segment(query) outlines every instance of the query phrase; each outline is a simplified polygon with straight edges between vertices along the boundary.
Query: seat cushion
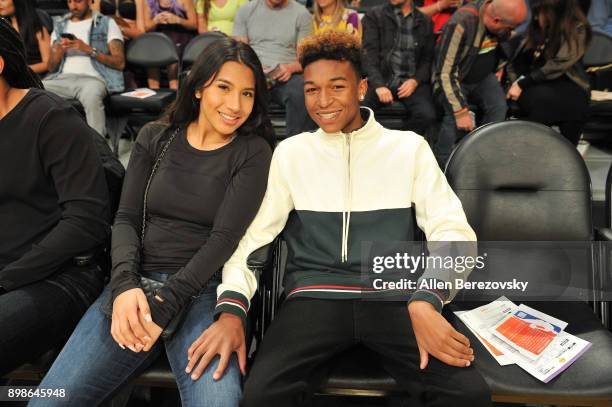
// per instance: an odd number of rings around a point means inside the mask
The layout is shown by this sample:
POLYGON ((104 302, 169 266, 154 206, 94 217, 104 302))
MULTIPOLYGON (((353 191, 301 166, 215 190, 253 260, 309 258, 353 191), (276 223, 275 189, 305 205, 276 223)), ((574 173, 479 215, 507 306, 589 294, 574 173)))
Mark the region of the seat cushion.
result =
POLYGON ((331 367, 328 375, 319 388, 319 392, 324 394, 365 395, 372 392, 372 395, 384 395, 400 391, 396 381, 384 370, 377 354, 369 349, 362 346, 357 346, 337 356, 327 365, 331 367))
POLYGON ((160 112, 174 100, 176 96, 176 91, 168 89, 161 89, 157 91, 155 95, 142 99, 115 94, 110 96, 109 101, 109 109, 116 113, 123 113, 124 111, 137 110, 144 110, 150 112, 160 112))
POLYGON ((612 334, 604 328, 589 306, 583 303, 577 302, 533 302, 525 304, 567 322, 568 326, 566 331, 592 343, 591 347, 576 361, 563 372, 547 384, 543 383, 526 372, 516 365, 500 366, 467 328, 451 311, 472 309, 483 304, 473 303, 453 303, 445 308, 445 315, 457 329, 469 338, 475 353, 474 365, 488 384, 496 401, 517 401, 547 404, 574 404, 585 405, 577 401, 587 399, 594 401, 608 400, 612 404, 612 377, 609 373, 609 369, 612 364, 612 334))
POLYGON ((600 117, 601 116, 606 117, 612 120, 612 101, 607 100, 605 101, 591 101, 590 106, 589 113, 591 117, 596 116, 600 117))

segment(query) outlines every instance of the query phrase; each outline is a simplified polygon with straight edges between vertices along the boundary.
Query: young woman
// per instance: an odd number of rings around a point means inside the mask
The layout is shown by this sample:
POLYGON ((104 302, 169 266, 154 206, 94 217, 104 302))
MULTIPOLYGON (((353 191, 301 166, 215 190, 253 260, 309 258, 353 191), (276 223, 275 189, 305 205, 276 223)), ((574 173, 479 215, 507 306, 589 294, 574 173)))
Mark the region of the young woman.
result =
POLYGON ((28 66, 35 72, 40 75, 45 74, 48 69, 48 62, 50 54, 50 39, 48 30, 43 25, 36 11, 32 0, 0 0, 0 16, 9 19, 12 25, 20 34, 21 38, 25 45, 26 49, 28 66))
MULTIPOLYGON (((145 14, 144 24, 146 31, 157 31, 165 34, 177 45, 180 57, 184 48, 194 35, 197 29, 197 17, 193 1, 191 0, 144 0, 145 14)), ((178 64, 173 64, 167 67, 168 75, 169 87, 176 90, 178 86, 177 72, 178 74, 178 64)), ((160 69, 149 69, 147 74, 148 76, 148 86, 153 89, 159 89, 160 73, 160 69)))
POLYGON ((99 0, 94 3, 93 8, 105 15, 112 17, 119 27, 125 39, 128 40, 136 37, 145 32, 144 19, 144 0, 99 0))
MULTIPOLYGON (((177 381, 183 406, 238 406, 241 392, 240 373, 245 371, 246 352, 243 324, 246 314, 241 307, 224 306, 223 296, 218 302, 216 292, 221 280, 219 270, 230 256, 256 213, 263 198, 271 156, 272 132, 268 117, 265 78, 259 61, 250 46, 226 37, 214 43, 201 54, 181 88, 177 100, 163 121, 146 126, 141 130, 130 159, 112 238, 112 282, 87 312, 41 384, 42 387, 64 388, 71 396, 66 406, 96 406, 109 397, 137 371, 153 361, 164 346, 177 381), (186 374, 189 347, 202 334, 210 339, 206 342, 207 355, 200 363, 203 369, 186 374), (182 312, 185 318, 170 339, 160 339, 160 333, 182 312), (163 286, 148 298, 141 287, 142 277, 162 282, 163 286), (106 316, 102 311, 112 300, 112 317, 106 316)), ((38 399, 31 406, 54 405, 59 401, 38 399)), ((232 284, 227 282, 224 274, 220 292, 231 291, 232 284)))
POLYGON ((104 277, 91 253, 105 243, 110 233, 110 217, 108 195, 103 169, 94 142, 95 133, 72 107, 60 98, 43 90, 39 77, 28 68, 25 50, 19 34, 5 19, 0 18, 0 174, 0 270, 0 376, 56 347, 62 346, 87 308, 102 291, 104 277))
POLYGON ((578 144, 588 113, 590 95, 588 78, 581 64, 581 60, 591 39, 591 30, 584 13, 576 0, 531 0, 533 18, 528 28, 526 36, 520 43, 518 50, 508 68, 508 76, 512 84, 507 93, 508 98, 518 102, 521 111, 519 117, 549 125, 558 125, 562 135, 574 144, 578 144))
POLYGON ((220 31, 229 36, 232 35, 234 19, 239 8, 249 0, 197 0, 196 5, 196 9, 198 20, 198 32, 202 33, 210 31, 220 31))
POLYGON ((347 4, 346 0, 316 0, 314 5, 313 30, 315 34, 329 30, 341 31, 349 33, 361 40, 362 28, 357 12, 347 8, 347 4))

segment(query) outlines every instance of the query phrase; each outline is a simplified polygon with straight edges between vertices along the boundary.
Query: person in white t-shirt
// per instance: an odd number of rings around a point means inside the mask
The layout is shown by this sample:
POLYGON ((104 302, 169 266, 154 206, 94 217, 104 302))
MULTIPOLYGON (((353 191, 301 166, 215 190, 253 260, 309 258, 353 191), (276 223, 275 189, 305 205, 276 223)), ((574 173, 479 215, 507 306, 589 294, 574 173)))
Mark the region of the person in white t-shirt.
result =
POLYGON ((48 71, 55 73, 48 76, 43 82, 46 89, 65 98, 77 99, 83 106, 88 124, 102 135, 106 134, 104 105, 103 101, 107 94, 122 91, 124 87, 122 70, 125 66, 123 36, 115 21, 92 10, 90 0, 67 0, 70 13, 55 22, 51 41, 52 45, 48 71))

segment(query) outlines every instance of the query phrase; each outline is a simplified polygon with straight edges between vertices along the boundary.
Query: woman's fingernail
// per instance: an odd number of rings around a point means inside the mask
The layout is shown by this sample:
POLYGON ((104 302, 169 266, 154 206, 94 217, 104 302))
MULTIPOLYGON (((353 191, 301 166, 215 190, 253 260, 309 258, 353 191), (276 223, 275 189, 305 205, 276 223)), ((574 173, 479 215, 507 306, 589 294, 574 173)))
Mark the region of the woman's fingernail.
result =
POLYGON ((146 336, 143 338, 147 341, 150 341, 152 339, 148 336, 146 336))
POLYGON ((152 319, 151 314, 145 314, 145 321, 150 322, 152 322, 152 319))
POLYGON ((194 374, 191 376, 192 380, 197 380, 198 378, 199 377, 195 374, 194 374))
POLYGON ((188 375, 191 371, 191 368, 187 367, 185 370, 185 371, 188 375))
POLYGON ((469 367, 471 363, 469 362, 471 361, 467 361, 466 363, 466 367, 469 367))
POLYGON ((119 344, 120 348, 121 347, 124 351, 126 347, 122 344, 119 344))
POLYGON ((128 345, 128 347, 131 351, 136 352, 135 347, 134 349, 133 345, 128 345))

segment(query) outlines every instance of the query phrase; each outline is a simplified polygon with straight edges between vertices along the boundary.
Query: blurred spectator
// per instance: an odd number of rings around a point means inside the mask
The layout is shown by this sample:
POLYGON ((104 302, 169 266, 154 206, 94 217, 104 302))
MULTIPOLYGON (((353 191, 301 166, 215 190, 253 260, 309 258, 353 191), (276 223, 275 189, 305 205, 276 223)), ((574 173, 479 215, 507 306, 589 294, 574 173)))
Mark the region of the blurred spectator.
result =
POLYGON ((317 127, 306 112, 304 98, 302 68, 297 59, 297 43, 304 38, 312 33, 312 16, 305 8, 294 0, 253 0, 240 8, 236 16, 233 33, 236 38, 251 45, 260 59, 269 82, 272 100, 286 108, 286 135, 291 136, 317 127))
POLYGON ((118 25, 126 41, 133 38, 137 37, 145 32, 144 25, 144 0, 100 0, 93 3, 93 9, 98 11, 102 14, 111 17, 118 25))
MULTIPOLYGON (((192 0, 145 0, 145 30, 150 32, 154 30, 165 34, 175 43, 178 49, 179 56, 182 56, 184 48, 194 36, 197 29, 197 18, 195 8, 192 0)), ((168 82, 171 89, 178 89, 178 64, 172 64, 167 67, 168 82)), ((160 89, 160 70, 156 68, 152 68, 147 71, 148 79, 148 86, 153 89, 160 89)))
POLYGON ((502 54, 499 44, 508 38, 511 31, 525 19, 528 10, 523 0, 477 0, 460 8, 444 26, 440 40, 436 47, 436 58, 433 75, 435 96, 442 106, 444 113, 435 150, 436 156, 441 166, 445 164, 455 143, 461 132, 475 129, 476 122, 472 105, 476 106, 482 114, 480 124, 505 120, 507 108, 504 92, 496 76, 502 54))
POLYGON ((25 362, 34 360, 50 349, 62 346, 85 311, 102 289, 104 276, 93 257, 83 255, 101 246, 110 234, 108 193, 103 170, 93 139, 96 135, 83 121, 76 111, 59 97, 43 90, 40 80, 27 66, 26 52, 18 34, 5 19, 0 18, 0 132, 1 136, 0 163, 0 217, 0 357, 0 377, 25 362))
POLYGON ((442 28, 456 10, 463 5, 463 0, 424 0, 416 4, 420 11, 431 17, 434 24, 434 31, 436 34, 441 32, 442 28))
POLYGON ((47 29, 44 25, 34 7, 33 0, 0 0, 0 16, 8 19, 12 25, 14 29, 18 31, 25 45, 28 65, 33 71, 40 75, 45 74, 48 69, 48 64, 50 52, 49 33, 47 29))
POLYGON ((602 31, 612 35, 612 0, 592 0, 591 6, 588 12, 588 20, 594 30, 602 31))
POLYGON ((390 0, 389 3, 369 9, 363 20, 364 30, 364 46, 366 53, 366 67, 368 79, 368 90, 363 104, 374 109, 397 100, 403 104, 409 116, 409 121, 406 121, 406 130, 411 130, 424 136, 436 117, 430 83, 432 62, 434 54, 434 38, 433 25, 430 17, 413 7, 412 0, 390 0))
POLYGON ((121 31, 113 19, 99 14, 91 9, 89 0, 68 0, 69 13, 54 22, 54 28, 51 38, 52 45, 48 71, 56 72, 48 76, 43 82, 46 89, 65 98, 77 99, 83 106, 88 124, 102 135, 106 134, 105 114, 103 101, 107 94, 124 90, 123 70, 125 65, 123 38, 121 31))
POLYGON ((508 68, 508 77, 513 82, 507 94, 508 98, 517 102, 520 108, 519 117, 549 125, 558 125, 563 136, 577 146, 589 111, 589 80, 581 61, 591 37, 591 30, 585 15, 576 0, 531 0, 533 18, 528 28, 526 37, 521 41, 517 52, 508 68))
POLYGON ((346 0, 316 0, 314 5, 313 29, 315 34, 331 29, 351 33, 361 40, 362 30, 358 12, 347 8, 346 0))
POLYGON ((241 6, 249 1, 247 0, 197 0, 196 5, 196 9, 198 21, 198 32, 202 33, 210 31, 220 31, 229 36, 232 35, 235 16, 241 6))

